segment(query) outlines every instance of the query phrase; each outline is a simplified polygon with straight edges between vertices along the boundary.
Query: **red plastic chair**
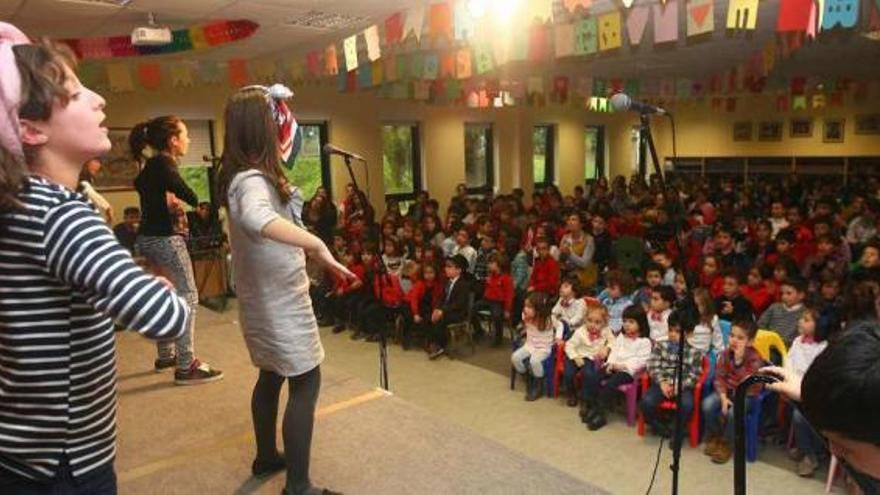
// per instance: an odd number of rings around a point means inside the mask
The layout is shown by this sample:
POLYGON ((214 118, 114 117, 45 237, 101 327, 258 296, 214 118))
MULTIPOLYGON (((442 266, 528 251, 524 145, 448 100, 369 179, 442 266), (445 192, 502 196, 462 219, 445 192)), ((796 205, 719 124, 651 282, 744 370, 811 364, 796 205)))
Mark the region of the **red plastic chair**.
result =
MULTIPOLYGON (((699 379, 694 388, 694 405, 692 414, 689 424, 689 438, 691 448, 698 446, 700 438, 700 418, 701 402, 703 395, 703 390, 706 384, 711 368, 710 361, 705 355, 702 360, 702 371, 699 379)), ((676 402, 672 400, 665 400, 658 405, 658 409, 666 411, 674 411, 678 408, 676 402)), ((639 436, 645 436, 645 421, 643 415, 639 411, 637 431, 639 436)), ((650 385, 650 378, 648 373, 643 373, 641 383, 643 397, 650 385)))

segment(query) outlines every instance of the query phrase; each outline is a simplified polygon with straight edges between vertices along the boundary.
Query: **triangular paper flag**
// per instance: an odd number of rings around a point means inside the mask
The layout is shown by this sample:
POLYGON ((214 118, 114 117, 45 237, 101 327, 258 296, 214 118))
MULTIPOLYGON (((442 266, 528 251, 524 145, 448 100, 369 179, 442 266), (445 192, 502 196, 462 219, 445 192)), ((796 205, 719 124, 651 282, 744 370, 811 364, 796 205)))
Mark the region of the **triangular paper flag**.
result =
POLYGON ((826 107, 826 98, 824 94, 817 94, 813 95, 812 104, 812 109, 821 109, 826 107))
POLYGON ((555 41, 554 45, 555 49, 555 54, 557 58, 574 55, 574 24, 556 24, 554 34, 555 41))
POLYGON ((430 8, 430 22, 431 36, 435 39, 442 37, 450 41, 453 37, 452 14, 449 4, 445 2, 433 3, 430 8))
POLYGON ((186 63, 180 63, 171 65, 170 70, 171 85, 175 88, 189 87, 193 87, 193 73, 192 66, 186 63))
POLYGON ((598 24, 596 18, 590 17, 575 23, 575 55, 583 55, 592 54, 596 52, 598 48, 598 24))
POLYGON ((592 3, 592 0, 564 0, 563 4, 565 8, 568 12, 574 13, 578 7, 582 8, 585 12, 589 9, 592 3))
POLYGON ((229 60, 227 63, 228 76, 230 85, 235 88, 244 86, 249 83, 249 78, 247 66, 247 60, 241 59, 234 60, 229 60))
POLYGON ((714 31, 714 0, 689 0, 687 7, 687 37, 696 36, 714 31))
POLYGON ((440 78, 454 78, 456 74, 456 53, 452 52, 453 53, 446 53, 441 56, 440 63, 440 78))
POLYGON ((668 0, 665 6, 660 4, 653 5, 654 23, 655 43, 675 42, 678 38, 678 13, 677 0, 668 0))
POLYGON ((467 40, 473 37, 474 33, 474 20, 471 14, 469 6, 470 2, 464 1, 460 1, 456 3, 454 11, 454 35, 456 40, 461 41, 467 40))
POLYGON ((417 5, 411 8, 406 14, 406 19, 403 31, 403 38, 406 39, 409 35, 411 31, 418 41, 421 37, 422 31, 424 24, 425 10, 424 6, 417 5))
POLYGON ((424 59, 423 66, 423 78, 429 80, 435 80, 439 75, 440 64, 439 60, 439 56, 435 53, 427 53, 424 59))
POLYGON ((483 44, 474 47, 474 56, 476 60, 476 70, 478 75, 482 75, 494 69, 494 66, 492 56, 492 52, 490 46, 483 44))
POLYGON ((814 0, 781 0, 777 21, 777 32, 805 32, 809 30, 815 4, 814 0))
POLYGON ((635 46, 640 44, 650 16, 650 7, 646 5, 640 5, 630 10, 626 19, 626 25, 628 37, 631 46, 635 46))
POLYGON ((548 42, 547 38, 548 34, 548 30, 546 26, 541 24, 534 24, 529 31, 529 42, 528 57, 530 61, 540 62, 546 60, 548 52, 548 42))
POLYGON ((358 67, 357 71, 358 85, 361 88, 366 88, 372 86, 373 82, 372 71, 372 63, 365 63, 358 67))
POLYGON ((339 73, 338 59, 337 55, 336 46, 332 44, 325 49, 325 68, 326 74, 331 75, 335 75, 339 73))
POLYGON ((757 22, 758 8, 759 0, 729 0, 727 20, 726 25, 728 29, 754 30, 757 22))
POLYGON ((471 53, 470 49, 465 48, 460 50, 457 52, 456 71, 456 75, 458 79, 466 79, 472 77, 472 66, 471 53))
POLYGON ((599 33, 599 51, 605 51, 615 49, 620 47, 622 43, 621 38, 621 17, 619 11, 613 11, 602 15, 598 17, 599 33))
POLYGON ((343 44, 346 66, 346 70, 350 72, 358 68, 357 35, 352 35, 345 39, 343 44))
POLYGON ((424 56, 423 53, 412 53, 409 58, 409 67, 408 74, 410 78, 415 79, 420 79, 424 77, 425 54, 424 56))
POLYGON ((208 60, 198 62, 198 78, 200 83, 205 84, 220 84, 224 78, 224 72, 222 67, 217 62, 208 60))
POLYGON ((402 18, 403 14, 398 12, 388 17, 385 21, 385 38, 387 46, 391 46, 400 42, 403 38, 403 20, 402 18))
POLYGON ((796 95, 798 96, 793 96, 792 101, 792 110, 806 110, 807 106, 807 101, 806 96, 802 95, 796 95))
POLYGON ((392 82, 397 81, 398 77, 398 64, 397 59, 401 57, 386 57, 382 60, 384 68, 383 71, 384 79, 388 82, 392 82))
POLYGON ((378 28, 376 25, 372 25, 363 32, 366 43, 368 59, 372 62, 378 60, 381 56, 380 41, 378 28))
POLYGON ((138 77, 139 81, 144 88, 148 90, 156 90, 161 86, 162 80, 161 68, 159 64, 155 63, 146 63, 138 65, 138 77))
POLYGON ((420 101, 427 101, 430 97, 430 93, 431 83, 426 81, 413 81, 413 99, 420 101))
POLYGON ((836 27, 847 28, 852 28, 856 26, 858 19, 860 9, 859 0, 825 0, 824 11, 821 24, 823 30, 828 30, 836 27))

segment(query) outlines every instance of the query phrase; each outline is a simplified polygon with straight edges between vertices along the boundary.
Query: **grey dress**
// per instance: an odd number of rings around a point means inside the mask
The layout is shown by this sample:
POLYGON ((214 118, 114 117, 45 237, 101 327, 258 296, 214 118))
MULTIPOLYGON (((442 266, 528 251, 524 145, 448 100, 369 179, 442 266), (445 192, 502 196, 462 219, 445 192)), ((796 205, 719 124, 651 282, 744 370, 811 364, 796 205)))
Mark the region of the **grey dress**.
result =
POLYGON ((266 225, 279 217, 301 225, 302 197, 297 189, 293 188, 293 199, 285 205, 268 179, 255 169, 236 174, 228 190, 230 237, 234 276, 239 304, 240 320, 244 338, 254 366, 284 376, 297 376, 312 370, 323 361, 324 354, 309 293, 310 282, 306 272, 306 259, 304 250, 261 237, 261 231, 266 225))

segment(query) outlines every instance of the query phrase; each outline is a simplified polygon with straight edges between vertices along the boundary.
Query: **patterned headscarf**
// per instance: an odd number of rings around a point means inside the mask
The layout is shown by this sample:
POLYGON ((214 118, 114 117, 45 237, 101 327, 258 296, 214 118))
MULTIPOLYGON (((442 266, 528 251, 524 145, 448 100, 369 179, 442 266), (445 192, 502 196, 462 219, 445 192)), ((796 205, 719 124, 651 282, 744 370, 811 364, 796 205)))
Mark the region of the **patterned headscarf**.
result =
POLYGON ((20 131, 19 107, 21 103, 21 76, 18 69, 13 51, 13 46, 30 43, 29 39, 16 27, 8 23, 0 22, 0 146, 18 158, 23 160, 23 150, 20 131))
POLYGON ((277 83, 271 86, 253 85, 244 87, 240 90, 259 89, 264 91, 271 108, 273 116, 278 128, 278 135, 281 158, 285 167, 292 168, 302 145, 302 132, 286 101, 293 96, 293 91, 281 84, 277 83))

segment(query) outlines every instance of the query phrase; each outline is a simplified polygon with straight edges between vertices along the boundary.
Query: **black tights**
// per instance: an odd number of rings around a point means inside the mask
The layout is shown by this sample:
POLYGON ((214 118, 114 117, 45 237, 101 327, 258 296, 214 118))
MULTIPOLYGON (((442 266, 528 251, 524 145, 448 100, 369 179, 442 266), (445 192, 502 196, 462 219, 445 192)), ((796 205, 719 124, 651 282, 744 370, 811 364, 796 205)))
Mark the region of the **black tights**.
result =
POLYGON ((317 366, 310 371, 297 376, 285 377, 270 371, 261 370, 253 391, 251 407, 257 447, 257 460, 268 461, 275 458, 279 455, 276 449, 276 425, 281 385, 287 378, 289 390, 288 402, 284 414, 282 432, 287 468, 287 477, 286 490, 289 495, 300 495, 308 492, 311 487, 309 476, 310 452, 316 405, 319 393, 321 380, 320 368, 317 366))

